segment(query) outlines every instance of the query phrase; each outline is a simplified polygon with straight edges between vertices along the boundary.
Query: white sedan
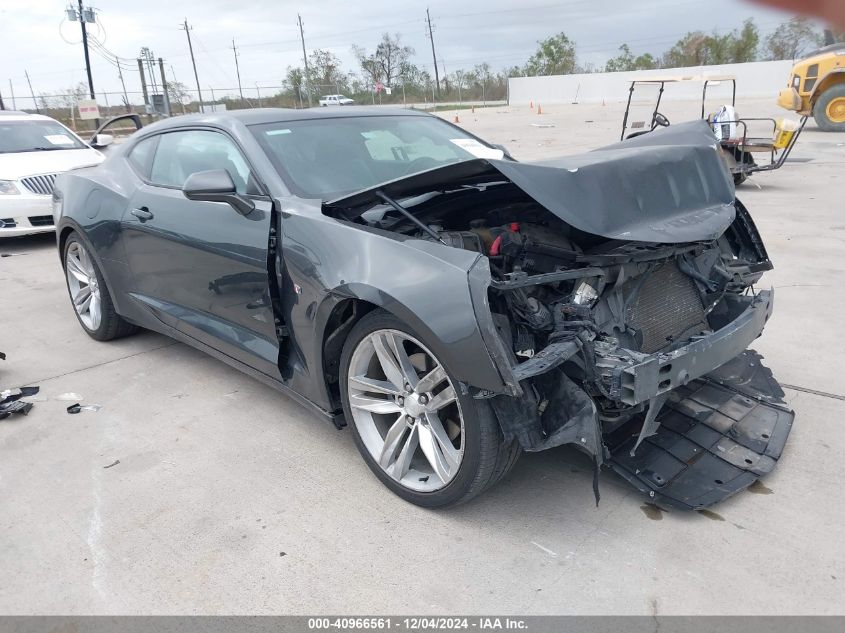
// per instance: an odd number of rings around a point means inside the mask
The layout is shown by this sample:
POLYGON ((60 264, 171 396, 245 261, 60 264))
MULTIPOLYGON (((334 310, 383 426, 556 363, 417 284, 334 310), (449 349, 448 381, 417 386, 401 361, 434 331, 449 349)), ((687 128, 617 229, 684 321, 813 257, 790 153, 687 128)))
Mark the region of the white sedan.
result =
MULTIPOLYGON (((52 196, 54 183, 58 175, 72 169, 100 164, 104 159, 104 155, 84 142, 71 130, 52 118, 42 115, 10 111, 0 111, 0 238, 53 231, 52 196)), ((105 145, 113 139, 107 135, 99 135, 98 141, 105 145)))

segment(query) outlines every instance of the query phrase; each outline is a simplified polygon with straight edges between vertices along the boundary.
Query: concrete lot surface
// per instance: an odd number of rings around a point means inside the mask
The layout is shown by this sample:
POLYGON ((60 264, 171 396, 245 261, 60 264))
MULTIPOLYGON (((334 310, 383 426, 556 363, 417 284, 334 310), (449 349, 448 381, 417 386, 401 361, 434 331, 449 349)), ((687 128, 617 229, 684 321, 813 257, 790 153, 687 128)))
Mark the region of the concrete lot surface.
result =
MULTIPOLYGON (((40 384, 41 392, 31 415, 0 421, 0 613, 137 614, 249 613, 800 614, 845 614, 845 513, 841 478, 845 441, 845 372, 841 371, 845 275, 845 226, 843 188, 845 136, 820 133, 811 122, 790 163, 779 172, 755 176, 739 193, 756 220, 777 268, 763 279, 776 288, 776 311, 757 347, 782 382, 798 417, 778 469, 761 483, 703 514, 650 512, 637 492, 608 472, 601 477, 602 503, 594 507, 589 460, 568 448, 524 456, 507 479, 469 505, 446 511, 426 511, 400 501, 373 477, 356 451, 350 433, 337 431, 279 393, 190 348, 149 332, 105 345, 87 338, 73 315, 51 235, 0 242, 0 285, 0 348, 9 358, 0 364, 0 387, 40 384), (70 417, 60 396, 69 391, 104 408, 70 417)), ((551 106, 540 116, 524 107, 458 113, 463 127, 492 141, 506 144, 518 159, 537 159, 596 147, 618 140, 622 106, 551 106)), ((742 115, 781 115, 769 103, 739 103, 742 115)), ((680 104, 663 109, 672 121, 695 117, 696 104, 680 104)))

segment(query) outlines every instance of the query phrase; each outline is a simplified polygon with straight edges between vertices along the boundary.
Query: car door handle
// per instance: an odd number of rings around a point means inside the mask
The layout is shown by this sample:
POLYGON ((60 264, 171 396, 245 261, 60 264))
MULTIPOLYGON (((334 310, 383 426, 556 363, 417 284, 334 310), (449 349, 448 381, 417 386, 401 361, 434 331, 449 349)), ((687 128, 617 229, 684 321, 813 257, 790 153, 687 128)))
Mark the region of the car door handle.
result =
POLYGON ((154 215, 147 207, 138 208, 132 209, 130 213, 134 216, 138 218, 142 222, 148 220, 153 219, 154 215))

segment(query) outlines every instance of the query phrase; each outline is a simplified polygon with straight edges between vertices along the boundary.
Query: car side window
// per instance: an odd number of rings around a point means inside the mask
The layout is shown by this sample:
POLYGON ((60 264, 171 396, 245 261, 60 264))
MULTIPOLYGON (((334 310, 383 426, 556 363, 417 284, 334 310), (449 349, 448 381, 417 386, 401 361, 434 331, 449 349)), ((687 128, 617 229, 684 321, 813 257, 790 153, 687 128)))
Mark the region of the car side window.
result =
POLYGON ((155 152, 155 148, 158 141, 159 136, 153 136, 141 140, 133 147, 128 156, 128 159, 137 172, 145 178, 149 178, 152 165, 152 160, 155 152))
POLYGON ((152 183, 157 185, 181 188, 188 177, 196 172, 225 169, 230 175, 236 186, 238 193, 245 194, 257 193, 255 183, 248 164, 232 141, 222 133, 205 130, 187 130, 162 134, 153 160, 149 178, 152 183))

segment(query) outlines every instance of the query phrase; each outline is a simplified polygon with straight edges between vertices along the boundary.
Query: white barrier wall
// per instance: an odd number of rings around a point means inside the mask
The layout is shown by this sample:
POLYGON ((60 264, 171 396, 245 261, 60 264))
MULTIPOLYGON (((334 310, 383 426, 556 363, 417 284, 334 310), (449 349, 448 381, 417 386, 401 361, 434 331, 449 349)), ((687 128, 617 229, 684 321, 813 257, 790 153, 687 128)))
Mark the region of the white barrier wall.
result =
MULTIPOLYGON (((793 64, 790 60, 723 65, 627 72, 509 78, 509 101, 511 105, 546 104, 573 103, 576 99, 580 103, 620 102, 627 100, 632 78, 732 75, 737 77, 737 99, 769 97, 775 98, 780 90, 787 86, 793 64)), ((666 96, 673 99, 701 99, 702 87, 700 82, 690 82, 667 86, 666 96)), ((729 94, 729 88, 720 86, 708 88, 708 95, 729 94)), ((641 95, 647 95, 646 88, 641 95)))

